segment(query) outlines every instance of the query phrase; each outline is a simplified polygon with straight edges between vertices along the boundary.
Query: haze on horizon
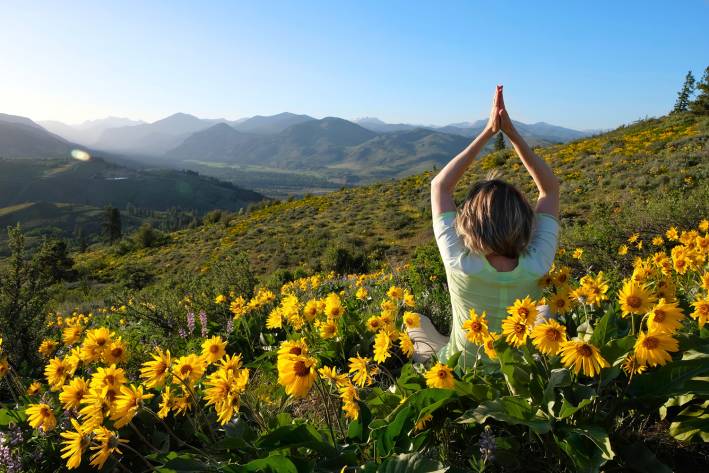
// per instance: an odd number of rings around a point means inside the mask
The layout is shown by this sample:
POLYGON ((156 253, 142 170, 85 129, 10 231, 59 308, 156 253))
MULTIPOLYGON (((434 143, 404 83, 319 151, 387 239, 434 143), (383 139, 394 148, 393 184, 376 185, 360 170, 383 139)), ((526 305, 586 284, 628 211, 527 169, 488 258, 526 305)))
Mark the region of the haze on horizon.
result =
POLYGON ((441 5, 412 5, 406 2, 353 2, 335 5, 324 2, 211 2, 197 5, 191 2, 75 2, 70 6, 49 2, 11 0, 1 3, 0 54, 4 65, 0 81, 0 112, 26 116, 36 120, 57 120, 72 124, 108 116, 120 116, 152 122, 179 111, 207 118, 238 118, 289 111, 318 117, 335 116, 352 119, 370 115, 391 123, 446 124, 484 118, 495 83, 504 83, 512 117, 527 123, 542 121, 576 129, 609 128, 644 117, 668 113, 688 69, 700 76, 709 53, 709 37, 704 33, 709 20, 709 2, 695 0, 674 4, 658 1, 601 2, 560 4, 551 2, 460 2, 441 5))

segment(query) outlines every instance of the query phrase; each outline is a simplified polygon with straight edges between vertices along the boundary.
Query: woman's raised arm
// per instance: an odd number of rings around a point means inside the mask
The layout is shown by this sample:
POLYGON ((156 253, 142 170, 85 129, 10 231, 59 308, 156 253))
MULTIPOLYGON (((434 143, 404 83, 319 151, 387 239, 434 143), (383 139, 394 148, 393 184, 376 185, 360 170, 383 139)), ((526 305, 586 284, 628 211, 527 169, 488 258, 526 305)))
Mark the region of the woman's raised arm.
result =
POLYGON ((531 149, 515 128, 509 116, 505 107, 502 92, 501 90, 499 96, 500 114, 500 125, 502 130, 507 136, 511 142, 517 154, 534 181, 538 189, 539 193, 536 207, 536 211, 546 213, 558 218, 559 210, 560 184, 558 179, 554 174, 550 166, 531 149))
POLYGON ((435 177, 431 183, 431 202, 433 215, 456 210, 453 194, 454 188, 469 166, 491 137, 500 130, 500 119, 498 103, 501 98, 502 87, 498 85, 493 98, 493 104, 488 123, 481 133, 461 152, 446 165, 435 177))

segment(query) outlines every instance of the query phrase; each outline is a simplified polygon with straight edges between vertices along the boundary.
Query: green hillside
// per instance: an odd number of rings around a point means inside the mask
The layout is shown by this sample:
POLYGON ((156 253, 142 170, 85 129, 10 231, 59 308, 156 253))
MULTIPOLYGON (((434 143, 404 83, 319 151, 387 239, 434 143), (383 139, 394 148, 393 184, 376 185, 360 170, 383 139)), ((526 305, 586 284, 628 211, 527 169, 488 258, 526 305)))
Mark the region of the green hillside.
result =
POLYGON ((35 201, 55 202, 97 206, 113 205, 122 208, 129 203, 135 206, 159 210, 175 207, 205 211, 216 208, 235 210, 262 199, 261 195, 212 178, 203 177, 194 172, 157 169, 135 169, 116 165, 99 158, 83 161, 68 159, 52 159, 6 158, 0 160, 0 207, 35 201))
MULTIPOLYGON (((429 184, 432 172, 428 171, 410 177, 357 188, 346 189, 321 196, 310 196, 265 205, 221 223, 175 232, 170 242, 158 248, 142 249, 119 256, 110 248, 104 247, 77 257, 77 264, 87 274, 109 282, 116 271, 129 265, 150 268, 158 278, 176 271, 204 271, 225 257, 243 250, 248 255, 256 272, 263 275, 280 268, 303 268, 307 271, 330 267, 333 258, 344 255, 357 259, 358 255, 372 266, 404 260, 418 248, 431 243, 429 196, 429 184)), ((666 117, 641 121, 598 136, 538 150, 551 164, 562 180, 562 241, 565 246, 581 246, 590 254, 618 266, 614 252, 627 233, 637 230, 658 231, 668 223, 694 225, 699 217, 709 214, 709 161, 708 156, 709 118, 679 114, 666 117)), ((469 172, 458 190, 462 198, 468 185, 492 169, 501 169, 504 178, 516 183, 532 197, 533 184, 510 149, 485 155, 469 172)))

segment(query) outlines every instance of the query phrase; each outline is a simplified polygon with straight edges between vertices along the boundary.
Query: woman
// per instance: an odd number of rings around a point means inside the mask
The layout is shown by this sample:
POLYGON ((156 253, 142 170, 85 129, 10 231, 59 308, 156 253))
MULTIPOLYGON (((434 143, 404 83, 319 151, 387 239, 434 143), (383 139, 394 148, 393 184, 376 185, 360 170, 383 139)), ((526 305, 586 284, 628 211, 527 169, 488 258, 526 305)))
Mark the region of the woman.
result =
POLYGON ((453 315, 451 335, 448 339, 437 333, 428 319, 422 319, 421 327, 410 334, 414 340, 418 360, 436 353, 442 361, 461 350, 473 355, 478 350, 467 341, 463 325, 472 308, 479 315, 486 313, 490 331, 499 331, 508 306, 527 296, 536 299, 542 294, 537 280, 550 269, 556 252, 559 230, 559 182, 546 162, 534 153, 516 130, 505 108, 502 87, 498 85, 487 125, 471 144, 446 165, 431 182, 431 198, 434 234, 446 271, 453 315), (505 133, 536 185, 539 195, 534 209, 519 190, 510 184, 492 177, 474 184, 460 208, 456 208, 453 196, 455 186, 490 138, 500 131, 505 133))

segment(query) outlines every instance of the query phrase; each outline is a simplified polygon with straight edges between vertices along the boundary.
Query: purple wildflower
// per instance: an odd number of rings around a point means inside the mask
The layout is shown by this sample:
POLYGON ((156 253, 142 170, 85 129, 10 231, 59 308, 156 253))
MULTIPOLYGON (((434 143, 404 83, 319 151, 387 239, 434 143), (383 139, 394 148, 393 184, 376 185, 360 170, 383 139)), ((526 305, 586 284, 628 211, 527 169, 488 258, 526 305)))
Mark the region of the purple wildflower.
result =
POLYGON ((205 311, 201 310, 199 314, 199 318, 201 327, 201 336, 203 337, 207 337, 208 333, 207 326, 207 315, 205 311))
POLYGON ((10 473, 18 473, 22 472, 22 465, 19 458, 12 452, 5 436, 0 436, 0 468, 3 468, 3 471, 10 473))
POLYGON ((233 325, 233 319, 231 318, 229 318, 226 325, 226 330, 227 334, 230 334, 233 330, 234 326, 233 325))
POLYGON ((195 328, 195 317, 194 313, 191 311, 187 313, 187 323, 188 335, 190 335, 194 332, 195 328))
POLYGON ((496 442, 490 426, 485 426, 484 431, 481 433, 479 441, 479 447, 483 462, 492 462, 495 458, 496 442))

